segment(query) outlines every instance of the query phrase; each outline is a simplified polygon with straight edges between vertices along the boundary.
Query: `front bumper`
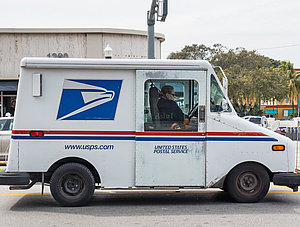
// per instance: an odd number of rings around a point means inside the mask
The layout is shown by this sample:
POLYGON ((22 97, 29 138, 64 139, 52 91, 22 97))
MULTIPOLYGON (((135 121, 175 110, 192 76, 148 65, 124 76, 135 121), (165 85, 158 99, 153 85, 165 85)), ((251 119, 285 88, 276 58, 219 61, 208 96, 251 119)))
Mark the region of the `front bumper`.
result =
POLYGON ((30 181, 30 177, 29 173, 13 173, 1 172, 0 175, 0 185, 28 185, 30 181))
POLYGON ((273 177, 273 183, 274 185, 285 186, 292 188, 294 192, 298 191, 298 187, 300 184, 300 174, 294 173, 275 173, 273 177))

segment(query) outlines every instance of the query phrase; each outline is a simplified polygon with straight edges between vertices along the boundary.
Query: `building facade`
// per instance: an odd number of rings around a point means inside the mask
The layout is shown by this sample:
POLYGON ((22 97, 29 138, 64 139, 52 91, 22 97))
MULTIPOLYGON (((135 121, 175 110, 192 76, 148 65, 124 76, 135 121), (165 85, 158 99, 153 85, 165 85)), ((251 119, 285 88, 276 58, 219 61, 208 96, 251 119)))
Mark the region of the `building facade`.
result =
MULTIPOLYGON (((295 98, 293 104, 288 98, 284 98, 286 99, 280 101, 274 100, 270 100, 265 102, 261 101, 261 109, 264 110, 265 115, 268 117, 273 117, 277 119, 284 119, 288 118, 289 114, 293 113, 293 109, 294 109, 294 113, 297 113, 298 109, 299 111, 299 107, 300 97, 298 101, 297 98, 295 98)), ((300 69, 294 69, 295 73, 300 73, 300 69)))
MULTIPOLYGON (((267 117, 270 117, 278 119, 285 119, 289 117, 287 116, 293 112, 293 106, 291 102, 287 97, 286 99, 281 101, 274 100, 270 100, 266 102, 263 102, 262 100, 261 107, 267 117)), ((294 112, 297 112, 298 107, 298 103, 296 98, 294 101, 294 112)))
MULTIPOLYGON (((24 57, 42 57, 95 58, 104 58, 104 48, 108 45, 113 49, 112 58, 136 58, 143 59, 147 58, 147 32, 145 31, 122 29, 113 29, 109 28, 101 29, 96 28, 78 29, 67 28, 49 29, 10 29, 0 29, 0 116, 2 117, 9 114, 13 114, 16 100, 20 61, 24 57)), ((161 58, 161 44, 165 39, 163 34, 155 33, 155 58, 161 58)))

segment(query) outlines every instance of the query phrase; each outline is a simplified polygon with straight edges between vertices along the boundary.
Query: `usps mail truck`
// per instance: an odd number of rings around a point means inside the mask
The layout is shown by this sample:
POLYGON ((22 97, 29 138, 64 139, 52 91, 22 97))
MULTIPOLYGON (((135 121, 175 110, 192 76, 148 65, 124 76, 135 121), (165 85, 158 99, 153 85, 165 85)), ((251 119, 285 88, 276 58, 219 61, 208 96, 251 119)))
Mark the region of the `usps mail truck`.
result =
POLYGON ((154 60, 75 59, 25 58, 21 62, 21 68, 16 109, 7 168, 0 176, 0 185, 10 185, 12 189, 26 189, 39 182, 44 186, 49 184, 52 195, 62 206, 77 206, 85 204, 92 198, 95 189, 104 190, 126 189, 131 190, 181 189, 190 188, 195 189, 220 188, 226 191, 235 202, 257 202, 264 198, 272 181, 275 185, 285 185, 297 192, 300 181, 300 177, 295 170, 295 146, 290 139, 238 117, 226 94, 226 88, 220 82, 211 65, 206 61, 154 60), (162 97, 161 89, 165 86, 173 87, 173 100, 185 116, 183 122, 172 122, 172 113, 167 116, 162 114, 157 104, 162 97))

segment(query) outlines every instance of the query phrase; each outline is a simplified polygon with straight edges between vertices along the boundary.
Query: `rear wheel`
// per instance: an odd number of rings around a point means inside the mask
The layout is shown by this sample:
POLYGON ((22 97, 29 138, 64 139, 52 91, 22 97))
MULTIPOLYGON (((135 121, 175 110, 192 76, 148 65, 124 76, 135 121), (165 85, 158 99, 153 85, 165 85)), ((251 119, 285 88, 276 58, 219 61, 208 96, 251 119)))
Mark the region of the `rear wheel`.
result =
POLYGON ((53 174, 50 181, 50 187, 51 193, 54 198, 57 202, 63 206, 80 206, 85 204, 90 201, 93 195, 95 187, 95 181, 93 176, 90 170, 85 166, 81 164, 77 163, 68 163, 59 167, 53 174))
POLYGON ((238 202, 257 202, 264 198, 267 193, 269 189, 270 183, 270 179, 268 174, 265 168, 258 164, 252 163, 246 163, 248 164, 243 164, 236 167, 228 174, 225 184, 225 187, 232 199, 238 202))

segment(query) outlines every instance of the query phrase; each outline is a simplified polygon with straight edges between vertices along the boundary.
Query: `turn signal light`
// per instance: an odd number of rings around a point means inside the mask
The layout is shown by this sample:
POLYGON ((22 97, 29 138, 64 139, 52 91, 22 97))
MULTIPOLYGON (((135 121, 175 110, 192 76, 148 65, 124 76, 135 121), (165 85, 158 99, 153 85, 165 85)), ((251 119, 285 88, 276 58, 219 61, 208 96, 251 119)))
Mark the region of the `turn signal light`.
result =
POLYGON ((284 151, 285 150, 285 146, 283 145, 273 145, 272 148, 273 151, 284 151))
POLYGON ((35 137, 40 137, 44 136, 44 132, 42 131, 31 131, 30 134, 30 136, 35 137))

